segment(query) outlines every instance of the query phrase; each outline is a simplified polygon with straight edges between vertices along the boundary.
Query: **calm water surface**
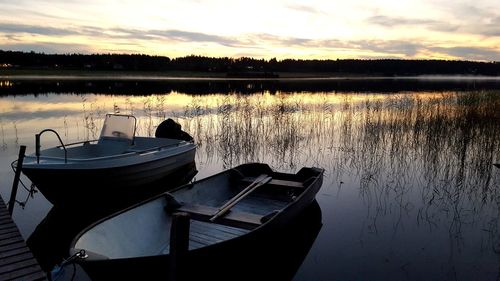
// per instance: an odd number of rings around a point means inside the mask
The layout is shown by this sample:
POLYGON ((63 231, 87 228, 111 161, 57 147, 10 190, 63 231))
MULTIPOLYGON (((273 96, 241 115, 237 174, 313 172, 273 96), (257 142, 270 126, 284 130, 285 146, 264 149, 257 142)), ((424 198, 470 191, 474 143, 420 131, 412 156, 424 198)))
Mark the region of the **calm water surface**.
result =
MULTIPOLYGON (((24 91, 22 95, 13 94, 13 82, 1 81, 0 87, 0 126, 0 192, 5 201, 9 199, 13 175, 10 164, 17 156, 19 145, 28 145, 28 154, 34 151, 34 135, 46 127, 58 130, 65 143, 98 138, 105 113, 116 112, 135 115, 139 118, 137 135, 153 135, 157 125, 170 116, 195 138, 198 145, 196 163, 199 179, 245 162, 266 162, 278 171, 295 172, 304 166, 318 166, 326 169, 324 183, 316 198, 321 209, 323 226, 295 275, 295 280, 500 280, 500 170, 492 165, 500 161, 500 89, 456 90, 408 90, 386 91, 301 89, 294 91, 291 86, 283 90, 249 87, 250 93, 215 90, 201 95, 172 89, 164 90, 155 86, 153 92, 137 95, 92 91, 24 91)), ((23 207, 16 205, 14 217, 24 237, 28 238, 52 207, 39 192, 23 207)), ((58 144, 55 137, 47 135, 43 140, 44 148, 58 144)), ((30 195, 22 188, 16 198, 23 202, 30 195)))

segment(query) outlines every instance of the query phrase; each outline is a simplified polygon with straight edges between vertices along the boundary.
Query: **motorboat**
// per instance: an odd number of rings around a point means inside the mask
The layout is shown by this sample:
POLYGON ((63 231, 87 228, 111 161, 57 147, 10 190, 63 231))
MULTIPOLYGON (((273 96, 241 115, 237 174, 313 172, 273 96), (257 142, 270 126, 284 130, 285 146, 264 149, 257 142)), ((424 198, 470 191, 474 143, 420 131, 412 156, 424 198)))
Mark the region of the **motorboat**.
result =
POLYGON ((36 141, 35 153, 25 156, 22 171, 38 188, 48 201, 54 205, 71 204, 107 195, 119 195, 123 193, 133 193, 145 188, 149 185, 159 181, 185 166, 194 162, 196 147, 193 141, 167 138, 135 136, 137 119, 132 115, 107 114, 105 118, 99 139, 94 141, 86 141, 69 144, 64 144, 55 130, 45 129, 35 136, 36 141), (55 147, 41 150, 40 137, 47 132, 55 133, 61 144, 55 147))

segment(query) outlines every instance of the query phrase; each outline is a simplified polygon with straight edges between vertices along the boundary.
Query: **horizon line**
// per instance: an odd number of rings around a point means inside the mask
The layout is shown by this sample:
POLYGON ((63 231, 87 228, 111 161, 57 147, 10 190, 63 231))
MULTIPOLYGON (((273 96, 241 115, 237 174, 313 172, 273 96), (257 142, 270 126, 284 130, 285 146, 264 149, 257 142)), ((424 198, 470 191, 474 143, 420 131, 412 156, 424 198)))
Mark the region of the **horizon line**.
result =
POLYGON ((78 55, 87 56, 98 55, 135 56, 145 56, 163 58, 167 58, 171 60, 192 57, 196 57, 218 59, 234 59, 234 60, 247 58, 252 60, 269 62, 275 59, 277 62, 289 60, 304 61, 430 61, 453 62, 463 62, 486 63, 494 63, 492 64, 500 63, 500 61, 492 60, 484 61, 486 60, 448 59, 441 59, 431 58, 427 59, 423 58, 418 59, 414 58, 410 59, 406 58, 389 58, 391 57, 383 58, 326 58, 322 59, 314 58, 309 59, 299 58, 272 58, 268 59, 264 58, 259 58, 248 56, 230 57, 232 56, 212 56, 192 54, 183 56, 173 57, 162 55, 155 55, 144 53, 111 53, 113 52, 105 53, 80 53, 76 52, 70 53, 50 53, 35 51, 33 50, 29 51, 7 50, 0 49, 0 52, 22 53, 27 54, 50 55, 78 55))

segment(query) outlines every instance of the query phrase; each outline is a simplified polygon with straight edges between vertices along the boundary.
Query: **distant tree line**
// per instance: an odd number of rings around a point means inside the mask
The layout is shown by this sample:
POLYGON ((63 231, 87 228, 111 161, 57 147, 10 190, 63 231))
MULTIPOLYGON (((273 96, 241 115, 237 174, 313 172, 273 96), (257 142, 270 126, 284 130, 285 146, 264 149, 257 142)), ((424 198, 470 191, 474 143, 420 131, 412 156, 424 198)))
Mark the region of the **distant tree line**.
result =
POLYGON ((86 70, 127 71, 190 71, 224 73, 237 73, 245 72, 252 73, 265 72, 270 73, 279 72, 348 74, 394 76, 425 75, 449 75, 453 74, 468 75, 500 75, 500 62, 453 61, 441 60, 415 60, 383 59, 371 60, 357 59, 317 60, 287 59, 281 60, 273 59, 267 60, 244 57, 240 58, 192 56, 174 58, 136 54, 48 54, 32 52, 4 51, 0 50, 0 66, 4 68, 23 69, 53 69, 86 70))

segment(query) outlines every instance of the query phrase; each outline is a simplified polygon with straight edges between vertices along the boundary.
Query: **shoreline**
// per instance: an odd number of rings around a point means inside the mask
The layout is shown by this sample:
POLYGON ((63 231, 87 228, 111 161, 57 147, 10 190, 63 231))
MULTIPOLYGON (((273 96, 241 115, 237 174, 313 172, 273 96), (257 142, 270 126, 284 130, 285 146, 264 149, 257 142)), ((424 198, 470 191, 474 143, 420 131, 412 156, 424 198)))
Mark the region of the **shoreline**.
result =
POLYGON ((398 76, 368 75, 329 73, 304 73, 278 72, 279 77, 268 78, 266 77, 226 77, 226 73, 169 71, 165 72, 123 71, 92 71, 70 70, 0 70, 0 79, 11 80, 107 80, 152 81, 190 81, 210 81, 208 80, 220 81, 319 81, 370 80, 426 80, 430 81, 457 80, 500 80, 500 76, 464 75, 457 74, 443 75, 418 75, 398 76))

